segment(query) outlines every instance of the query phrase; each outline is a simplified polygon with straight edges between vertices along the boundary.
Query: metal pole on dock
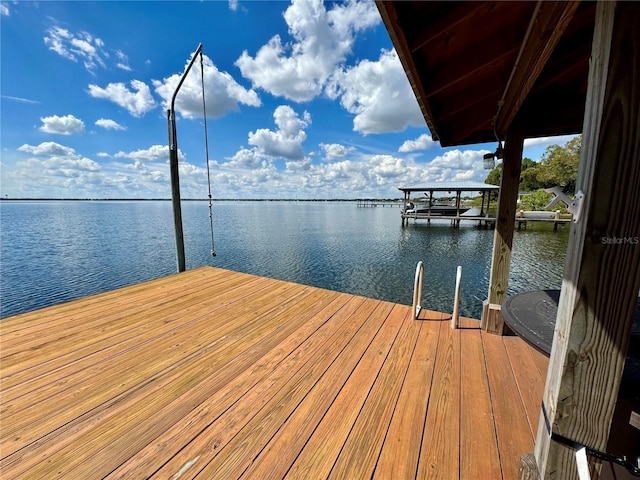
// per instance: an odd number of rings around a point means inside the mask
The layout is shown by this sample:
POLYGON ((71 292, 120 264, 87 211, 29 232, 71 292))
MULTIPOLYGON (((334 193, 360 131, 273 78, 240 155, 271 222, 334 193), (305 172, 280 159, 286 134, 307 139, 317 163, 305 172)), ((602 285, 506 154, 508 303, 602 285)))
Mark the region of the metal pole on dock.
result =
POLYGON ((183 227, 181 209, 181 200, 179 180, 178 153, 177 134, 175 116, 175 100, 178 93, 197 56, 202 50, 202 45, 200 42, 187 68, 183 74, 172 98, 171 107, 167 112, 168 118, 169 150, 170 172, 171 177, 172 197, 177 263, 177 272, 184 272, 186 268, 183 227))
POLYGON ((462 266, 457 266, 456 274, 456 278, 454 299, 454 303, 452 316, 451 323, 451 328, 455 329, 459 328, 459 313, 460 291, 462 271, 462 266))
POLYGON ((169 154, 173 212, 177 263, 177 272, 183 272, 186 268, 183 230, 181 210, 181 198, 179 180, 178 157, 175 118, 175 114, 172 110, 168 110, 169 134, 169 154))

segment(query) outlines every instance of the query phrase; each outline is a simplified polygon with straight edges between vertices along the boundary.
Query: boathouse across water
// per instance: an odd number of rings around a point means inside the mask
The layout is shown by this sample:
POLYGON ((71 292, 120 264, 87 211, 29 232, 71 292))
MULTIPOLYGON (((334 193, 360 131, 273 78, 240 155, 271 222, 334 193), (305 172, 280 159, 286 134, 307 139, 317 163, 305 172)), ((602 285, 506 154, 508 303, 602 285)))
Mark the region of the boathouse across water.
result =
POLYGON ((483 222, 492 222, 496 220, 488 216, 489 201, 496 197, 499 190, 498 186, 472 181, 452 181, 448 182, 430 182, 418 187, 399 187, 403 194, 404 206, 401 214, 403 226, 410 219, 425 219, 429 221, 433 219, 444 219, 451 220, 454 226, 459 226, 461 220, 465 219, 483 222), (479 215, 461 215, 466 211, 461 204, 462 192, 480 193, 482 197, 479 215), (434 193, 445 193, 454 194, 455 199, 452 205, 437 204, 437 198, 434 202, 434 193), (411 199, 412 195, 418 193, 423 194, 429 198, 425 205, 412 208, 408 208, 413 203, 411 199))

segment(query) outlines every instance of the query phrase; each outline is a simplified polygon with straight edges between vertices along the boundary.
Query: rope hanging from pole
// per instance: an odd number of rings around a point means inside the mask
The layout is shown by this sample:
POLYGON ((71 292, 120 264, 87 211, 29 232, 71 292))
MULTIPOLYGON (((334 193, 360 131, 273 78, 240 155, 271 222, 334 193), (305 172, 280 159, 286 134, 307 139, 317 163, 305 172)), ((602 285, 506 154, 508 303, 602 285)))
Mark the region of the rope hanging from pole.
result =
POLYGON ((214 238, 213 215, 211 185, 209 158, 208 132, 207 127, 207 120, 205 94, 204 73, 203 54, 201 50, 200 53, 201 80, 202 92, 204 125, 205 146, 207 171, 209 208, 210 231, 211 239, 211 256, 216 257, 214 238))

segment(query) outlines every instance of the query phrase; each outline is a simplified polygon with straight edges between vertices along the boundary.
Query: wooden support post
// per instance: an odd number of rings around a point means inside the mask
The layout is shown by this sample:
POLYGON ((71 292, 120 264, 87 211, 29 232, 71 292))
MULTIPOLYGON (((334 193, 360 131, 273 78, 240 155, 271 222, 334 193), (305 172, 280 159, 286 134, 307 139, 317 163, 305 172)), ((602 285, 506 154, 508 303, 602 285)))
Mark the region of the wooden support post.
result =
POLYGON ((407 199, 407 192, 405 191, 403 191, 403 203, 401 206, 402 213, 401 214, 401 225, 404 226, 405 224, 405 219, 404 215, 407 207, 408 202, 407 199))
MULTIPOLYGON (((553 433, 600 451, 605 451, 620 384, 640 282, 640 139, 640 35, 640 9, 636 3, 599 2, 597 6, 577 188, 585 193, 581 219, 571 229, 554 339, 535 448, 536 465, 541 479, 576 479, 577 475, 575 451, 551 439, 553 433)), ((591 458, 592 472, 597 467, 591 458)))
POLYGON ((509 131, 506 138, 497 213, 488 298, 483 304, 483 311, 481 321, 481 328, 485 331, 496 334, 503 334, 505 327, 500 308, 506 297, 514 228, 515 224, 514 220, 516 212, 524 138, 519 130, 509 131))
POLYGON ((521 457, 521 463, 519 471, 519 475, 518 480, 539 480, 539 474, 534 454, 523 454, 521 457))
POLYGON ((401 217, 402 221, 402 226, 408 225, 408 220, 404 215, 406 212, 407 206, 410 202, 410 198, 411 196, 410 192, 405 190, 404 192, 403 190, 403 204, 401 205, 402 213, 401 217))

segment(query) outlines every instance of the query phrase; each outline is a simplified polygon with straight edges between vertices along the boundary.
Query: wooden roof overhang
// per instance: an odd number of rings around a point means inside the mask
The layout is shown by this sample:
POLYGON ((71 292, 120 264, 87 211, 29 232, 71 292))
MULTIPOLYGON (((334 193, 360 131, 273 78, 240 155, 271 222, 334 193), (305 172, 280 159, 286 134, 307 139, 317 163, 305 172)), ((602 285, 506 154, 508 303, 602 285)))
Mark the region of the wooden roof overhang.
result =
POLYGON ((595 16, 595 2, 475 2, 400 2, 378 1, 377 6, 407 75, 433 138, 445 146, 492 142, 504 138, 509 127, 519 128, 526 138, 577 133, 582 131, 588 71, 595 16))

